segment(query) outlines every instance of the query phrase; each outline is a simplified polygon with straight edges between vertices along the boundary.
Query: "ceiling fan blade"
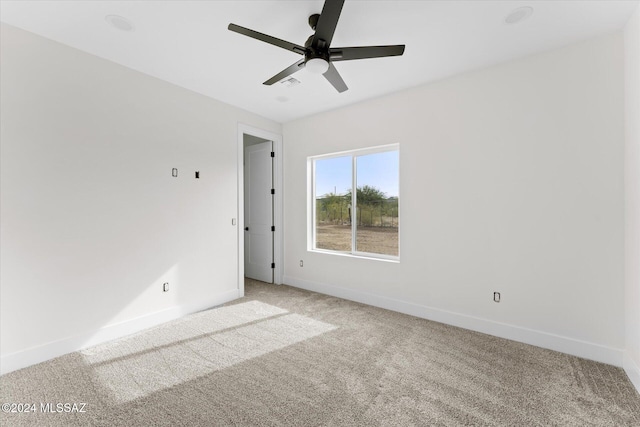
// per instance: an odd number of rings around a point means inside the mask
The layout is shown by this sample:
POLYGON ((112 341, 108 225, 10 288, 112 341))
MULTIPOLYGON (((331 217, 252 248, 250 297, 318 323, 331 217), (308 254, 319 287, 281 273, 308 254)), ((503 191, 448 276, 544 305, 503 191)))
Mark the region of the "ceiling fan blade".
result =
POLYGON ((263 83, 265 85, 272 85, 277 82, 294 73, 304 68, 305 59, 303 59, 288 67, 268 80, 263 83))
POLYGON ((319 41, 322 40, 325 42, 325 46, 329 46, 332 40, 344 2, 344 0, 326 0, 316 26, 312 44, 312 46, 317 46, 319 41))
POLYGON ((262 41, 302 55, 306 54, 305 53, 305 47, 283 40, 246 28, 231 23, 228 27, 229 30, 262 41))
POLYGON ((330 62, 329 68, 323 75, 334 87, 340 94, 345 91, 349 89, 335 67, 330 62))
POLYGON ((356 47, 334 48, 330 48, 330 55, 331 61, 340 61, 360 59, 394 56, 398 56, 402 55, 405 49, 405 45, 392 45, 388 46, 372 46, 356 47))

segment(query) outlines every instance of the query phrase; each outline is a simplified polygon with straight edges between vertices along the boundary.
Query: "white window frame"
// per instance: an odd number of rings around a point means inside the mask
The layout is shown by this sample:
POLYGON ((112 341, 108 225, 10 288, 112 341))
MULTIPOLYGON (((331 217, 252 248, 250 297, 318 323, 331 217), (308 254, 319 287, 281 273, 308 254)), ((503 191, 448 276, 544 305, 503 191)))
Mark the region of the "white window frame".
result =
MULTIPOLYGON (((398 189, 398 256, 359 251, 355 250, 357 234, 357 221, 352 220, 351 227, 351 251, 341 251, 326 249, 316 248, 316 207, 315 164, 316 160, 322 160, 334 158, 351 156, 352 166, 352 182, 351 186, 352 196, 352 214, 354 219, 356 218, 357 208, 357 161, 357 157, 378 153, 396 151, 400 154, 400 144, 390 144, 381 146, 359 149, 321 155, 311 156, 307 158, 307 170, 308 196, 310 200, 307 218, 308 225, 307 232, 308 251, 320 253, 393 262, 399 262, 400 260, 400 203, 400 189, 398 189)), ((400 174, 400 159, 398 159, 398 174, 400 174)), ((400 188, 400 177, 398 177, 399 186, 400 188)))

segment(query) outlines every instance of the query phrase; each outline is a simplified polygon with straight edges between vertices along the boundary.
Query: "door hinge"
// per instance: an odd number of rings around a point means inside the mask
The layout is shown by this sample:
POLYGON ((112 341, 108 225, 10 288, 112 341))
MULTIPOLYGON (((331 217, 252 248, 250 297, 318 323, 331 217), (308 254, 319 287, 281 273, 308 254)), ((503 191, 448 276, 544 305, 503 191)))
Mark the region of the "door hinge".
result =
POLYGON ((275 195, 275 189, 271 189, 271 194, 274 195, 275 195))
POLYGON ((271 268, 274 269, 275 267, 275 263, 271 263, 271 268))
POLYGON ((275 232, 275 226, 271 226, 271 231, 274 232, 275 232))
POLYGON ((272 151, 271 153, 271 157, 274 158, 275 156, 275 152, 272 151))

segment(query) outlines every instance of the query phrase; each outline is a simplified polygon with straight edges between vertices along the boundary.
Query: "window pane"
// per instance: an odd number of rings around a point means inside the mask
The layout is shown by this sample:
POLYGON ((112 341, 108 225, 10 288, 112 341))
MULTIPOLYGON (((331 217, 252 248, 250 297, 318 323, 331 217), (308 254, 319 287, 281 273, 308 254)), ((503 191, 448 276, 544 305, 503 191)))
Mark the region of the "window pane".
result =
POLYGON ((316 243, 315 248, 339 251, 351 252, 352 239, 350 205, 350 196, 352 184, 352 156, 347 156, 315 160, 315 193, 316 197, 315 226, 315 233, 316 243))
POLYGON ((399 255, 398 242, 399 158, 398 150, 359 156, 356 159, 357 180, 356 207, 356 251, 395 256, 399 255))

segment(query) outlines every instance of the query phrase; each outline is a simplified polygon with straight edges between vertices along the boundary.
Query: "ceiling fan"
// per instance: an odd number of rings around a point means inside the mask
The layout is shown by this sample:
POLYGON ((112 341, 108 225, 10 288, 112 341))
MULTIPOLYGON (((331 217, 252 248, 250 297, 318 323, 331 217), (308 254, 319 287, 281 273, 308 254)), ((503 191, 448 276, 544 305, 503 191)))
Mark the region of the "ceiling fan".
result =
POLYGON ((406 45, 372 46, 348 47, 332 48, 330 46, 344 2, 344 0, 326 0, 321 13, 309 16, 309 24, 315 33, 309 37, 303 46, 283 40, 246 28, 231 23, 228 27, 229 30, 245 35, 299 54, 304 56, 304 59, 298 61, 264 82, 265 85, 271 85, 283 79, 304 68, 313 73, 322 74, 333 86, 340 93, 346 91, 348 88, 332 62, 351 60, 392 56, 399 56, 403 54, 406 45))

